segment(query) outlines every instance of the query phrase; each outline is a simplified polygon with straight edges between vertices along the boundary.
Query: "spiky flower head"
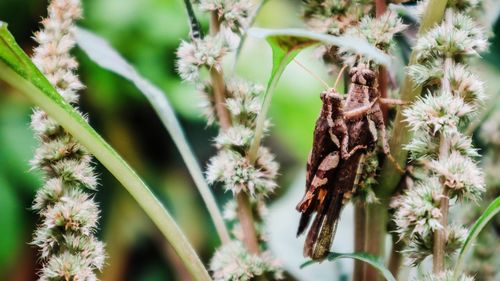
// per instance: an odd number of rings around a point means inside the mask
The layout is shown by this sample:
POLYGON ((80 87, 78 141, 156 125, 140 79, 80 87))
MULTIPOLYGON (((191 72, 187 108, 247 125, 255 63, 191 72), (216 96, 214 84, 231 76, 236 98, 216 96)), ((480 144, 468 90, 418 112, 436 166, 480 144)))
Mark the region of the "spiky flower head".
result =
POLYGON ((75 46, 73 21, 81 18, 82 14, 80 0, 52 0, 48 8, 48 17, 41 21, 45 29, 36 32, 34 38, 39 45, 34 49, 33 62, 37 66, 56 89, 69 103, 76 103, 78 99, 77 91, 83 88, 83 84, 79 81, 78 77, 74 71, 78 65, 75 59, 71 56, 69 51, 75 46))
MULTIPOLYGON (((380 50, 386 53, 390 53, 395 43, 394 38, 395 34, 399 33, 408 27, 403 24, 401 18, 395 13, 389 11, 377 18, 372 17, 367 15, 362 18, 358 25, 353 25, 346 30, 345 35, 360 38, 366 41, 380 50)), ((340 47, 338 53, 345 63, 352 66, 359 62, 369 65, 375 63, 367 58, 358 56, 360 55, 353 52, 351 49, 340 47)))
MULTIPOLYGON (((452 63, 448 70, 447 78, 450 84, 450 89, 454 95, 459 96, 468 104, 476 108, 483 104, 487 97, 486 96, 484 88, 484 83, 463 64, 452 63)), ((443 60, 437 58, 437 60, 423 64, 416 64, 408 67, 408 73, 415 83, 416 85, 424 87, 432 87, 441 86, 444 77, 443 60)))
POLYGON ((200 9, 205 12, 213 12, 217 16, 219 23, 234 32, 241 34, 248 26, 250 22, 250 16, 255 12, 255 8, 253 3, 249 0, 200 0, 199 5, 200 9))
POLYGON ((404 110, 403 113, 406 118, 405 120, 409 125, 412 131, 423 131, 428 132, 433 135, 440 131, 452 131, 456 129, 460 121, 470 113, 473 112, 473 108, 462 100, 463 99, 448 92, 443 92, 436 95, 430 94, 430 93, 423 98, 420 98, 415 101, 412 106, 404 110))
POLYGON ((447 18, 442 24, 432 29, 419 39, 415 45, 414 50, 417 55, 417 60, 424 63, 435 58, 452 58, 458 62, 462 62, 466 56, 478 56, 479 53, 485 51, 488 45, 487 41, 484 35, 486 33, 484 29, 480 27, 471 17, 461 13, 453 13, 451 17, 447 18))
POLYGON ((409 144, 403 147, 410 152, 410 160, 422 160, 439 159, 439 145, 440 141, 445 141, 447 147, 449 147, 451 151, 454 151, 466 157, 478 157, 479 155, 476 148, 473 147, 471 138, 468 137, 456 131, 443 131, 444 138, 439 138, 439 136, 433 136, 426 133, 416 132, 409 144))
POLYGON ((433 160, 429 162, 429 167, 439 175, 441 176, 444 185, 450 189, 450 198, 456 198, 460 200, 466 198, 474 200, 478 200, 485 190, 484 176, 482 172, 474 161, 458 152, 454 151, 445 159, 433 160))
MULTIPOLYGON (((276 173, 276 165, 274 161, 270 163, 256 160, 258 165, 263 164, 268 166, 255 166, 250 163, 248 159, 237 152, 230 150, 222 150, 210 160, 206 173, 208 182, 212 184, 218 181, 223 183, 226 190, 231 190, 235 194, 242 191, 247 193, 253 197, 257 195, 266 196, 273 192, 277 186, 274 180, 276 173)), ((265 157, 269 157, 267 153, 265 157)))
MULTIPOLYGON (((45 184, 37 192, 33 207, 41 217, 42 221, 35 233, 32 244, 39 247, 42 267, 39 280, 82 280, 89 281, 96 280, 95 272, 102 269, 105 259, 104 244, 96 239, 95 234, 100 210, 90 194, 85 193, 97 189, 98 182, 92 164, 92 158, 83 147, 45 112, 35 108, 32 117, 31 126, 40 144, 31 163, 34 169, 39 169, 45 173, 45 184)), ((75 44, 74 33, 74 21, 81 17, 81 5, 79 0, 51 0, 48 9, 48 17, 42 21, 43 29, 35 34, 35 39, 40 45, 34 49, 33 61, 64 99, 71 104, 78 103, 78 91, 84 87, 76 75, 77 61, 71 56, 70 51, 75 44)))
POLYGON ((261 276, 266 273, 273 273, 276 280, 282 279, 282 271, 279 262, 272 257, 269 252, 265 252, 259 255, 251 254, 248 252, 240 241, 233 241, 226 244, 217 250, 210 263, 210 269, 213 274, 214 281, 244 281, 251 280, 257 276, 261 276))
POLYGON ((237 150, 243 151, 248 148, 252 140, 253 140, 254 132, 250 129, 243 126, 236 125, 231 127, 224 131, 221 131, 215 139, 215 143, 217 148, 229 148, 237 150))
MULTIPOLYGON (((433 254, 433 235, 425 235, 416 234, 409 242, 406 248, 402 252, 407 259, 407 263, 412 266, 416 266, 422 263, 425 259, 433 254)), ((445 256, 449 259, 461 248, 466 238, 467 234, 467 230, 463 227, 458 225, 453 224, 448 226, 445 230, 445 243, 444 250, 445 256)))
POLYGON ((417 235, 424 238, 434 231, 442 227, 439 222, 442 214, 439 208, 442 195, 441 185, 438 178, 432 177, 418 183, 415 187, 405 192, 405 194, 397 197, 391 202, 391 207, 396 209, 393 219, 397 227, 396 231, 401 239, 405 240, 414 238, 417 235))
POLYGON ((222 66, 221 65, 223 58, 228 51, 227 42, 221 34, 213 36, 208 35, 201 39, 197 38, 190 42, 182 41, 177 51, 177 69, 182 79, 186 81, 195 82, 199 82, 200 76, 200 70, 203 66, 209 69, 215 68, 217 70, 221 70, 222 66))

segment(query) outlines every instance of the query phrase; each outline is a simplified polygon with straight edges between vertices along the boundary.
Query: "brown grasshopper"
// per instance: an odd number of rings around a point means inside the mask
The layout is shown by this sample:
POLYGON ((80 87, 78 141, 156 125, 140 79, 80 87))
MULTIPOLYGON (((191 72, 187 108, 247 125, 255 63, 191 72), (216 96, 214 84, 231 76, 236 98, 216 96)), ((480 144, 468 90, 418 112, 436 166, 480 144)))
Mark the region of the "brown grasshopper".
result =
POLYGON ((325 257, 331 246, 341 211, 346 202, 350 199, 355 188, 359 167, 366 153, 372 152, 375 148, 378 131, 381 133, 384 152, 390 156, 389 149, 385 135, 385 125, 381 108, 375 73, 364 65, 360 65, 350 70, 351 84, 345 106, 342 105, 342 98, 331 90, 322 93, 323 107, 315 129, 313 147, 308 161, 306 181, 306 193, 297 206, 297 210, 302 213, 297 235, 302 234, 310 222, 312 214, 317 213, 314 221, 309 230, 304 247, 304 255, 316 259, 321 259, 325 257))
POLYGON ((323 106, 315 127, 313 147, 308 160, 306 182, 306 193, 297 206, 297 210, 302 213, 297 235, 302 234, 310 222, 312 214, 316 213, 315 219, 307 235, 304 251, 304 255, 314 258, 321 258, 315 253, 329 251, 332 238, 333 234, 342 206, 343 190, 333 185, 339 172, 337 168, 339 164, 368 149, 365 144, 350 146, 348 127, 345 120, 356 119, 367 114, 375 103, 369 103, 348 111, 344 111, 342 97, 332 89, 322 92, 320 96, 323 102, 323 106))

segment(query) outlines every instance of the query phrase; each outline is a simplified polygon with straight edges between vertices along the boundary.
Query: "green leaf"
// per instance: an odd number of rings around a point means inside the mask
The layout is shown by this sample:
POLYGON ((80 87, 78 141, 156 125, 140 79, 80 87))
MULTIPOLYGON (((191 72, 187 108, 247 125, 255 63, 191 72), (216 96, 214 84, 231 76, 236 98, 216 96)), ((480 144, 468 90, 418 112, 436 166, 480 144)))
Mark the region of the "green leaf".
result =
MULTIPOLYGON (((377 269, 384 276, 386 280, 391 281, 396 281, 396 280, 389 270, 385 266, 381 258, 365 253, 338 253, 332 252, 328 254, 326 259, 329 261, 334 261, 338 259, 345 258, 357 259, 367 263, 371 265, 377 269)), ((301 265, 301 269, 302 268, 317 262, 318 261, 311 260, 301 265)))
POLYGON ((177 253, 196 281, 197 280, 211 280, 209 275, 196 253, 169 213, 137 174, 121 157, 85 120, 72 106, 66 103, 63 99, 17 44, 4 23, 0 21, 0 79, 18 90, 35 104, 45 111, 71 134, 97 158, 122 184, 135 199, 164 235, 177 253))
POLYGON ((472 247, 475 240, 479 234, 486 225, 500 210, 500 195, 491 203, 474 224, 471 229, 461 249, 455 266, 454 273, 454 278, 451 280, 458 280, 458 276, 462 271, 463 264, 465 257, 468 252, 472 247))
POLYGON ((199 164, 190 147, 176 115, 165 94, 160 89, 138 74, 138 72, 116 51, 102 38, 95 34, 82 28, 77 28, 76 33, 76 39, 79 46, 92 60, 100 66, 133 82, 134 84, 148 100, 154 109, 172 138, 185 162, 188 169, 205 203, 215 225, 220 238, 224 242, 228 242, 230 238, 223 219, 213 195, 206 182, 199 164))
POLYGON ((248 32, 250 36, 258 38, 275 38, 285 43, 290 42, 292 38, 302 41, 306 41, 310 43, 310 45, 315 45, 321 43, 338 46, 347 49, 371 59, 375 62, 382 65, 389 66, 391 61, 390 57, 367 41, 357 37, 349 36, 336 36, 317 33, 303 29, 297 29, 293 28, 287 29, 275 29, 251 28, 248 32))
MULTIPOLYGON (((251 162, 255 161, 257 157, 257 154, 263 134, 267 113, 270 107, 273 92, 281 76, 289 63, 305 48, 316 43, 306 38, 283 35, 285 36, 269 34, 267 38, 266 38, 272 49, 272 58, 273 60, 271 74, 267 86, 261 110, 256 121, 256 129, 255 136, 249 150, 249 157, 251 162)), ((257 30, 253 28, 248 31, 251 32, 257 30)), ((257 29, 263 31, 263 29, 257 29)))

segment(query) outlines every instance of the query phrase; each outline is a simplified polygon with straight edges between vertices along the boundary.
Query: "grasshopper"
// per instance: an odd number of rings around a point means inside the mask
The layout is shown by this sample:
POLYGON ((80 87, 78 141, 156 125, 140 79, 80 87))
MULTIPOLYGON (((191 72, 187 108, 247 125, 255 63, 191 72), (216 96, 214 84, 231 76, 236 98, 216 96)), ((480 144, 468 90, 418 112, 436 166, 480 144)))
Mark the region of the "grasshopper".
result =
POLYGON ((354 146, 350 145, 348 126, 346 122, 351 119, 355 120, 369 112, 374 104, 373 102, 344 112, 342 97, 330 88, 320 94, 323 104, 320 115, 315 125, 313 147, 308 160, 306 182, 306 193, 297 206, 297 210, 302 213, 297 235, 302 234, 307 227, 313 214, 317 213, 315 219, 307 235, 304 251, 304 255, 314 258, 321 258, 324 252, 329 250, 332 238, 339 217, 342 206, 343 191, 331 185, 336 181, 339 172, 338 167, 339 163, 346 161, 355 155, 362 154, 368 147, 364 144, 354 146))
POLYGON ((349 74, 351 78, 351 86, 344 105, 341 97, 332 90, 328 90, 322 93, 323 107, 316 123, 314 134, 313 147, 308 160, 306 180, 306 193, 297 206, 297 210, 302 213, 297 234, 302 234, 309 224, 313 213, 317 213, 307 235, 304 247, 304 255, 316 259, 323 259, 327 254, 331 246, 342 208, 350 198, 355 190, 359 173, 359 168, 366 154, 374 151, 378 139, 377 135, 380 130, 384 153, 390 156, 388 143, 385 134, 385 125, 380 105, 384 101, 380 100, 375 73, 365 65, 361 64, 352 69, 349 74))

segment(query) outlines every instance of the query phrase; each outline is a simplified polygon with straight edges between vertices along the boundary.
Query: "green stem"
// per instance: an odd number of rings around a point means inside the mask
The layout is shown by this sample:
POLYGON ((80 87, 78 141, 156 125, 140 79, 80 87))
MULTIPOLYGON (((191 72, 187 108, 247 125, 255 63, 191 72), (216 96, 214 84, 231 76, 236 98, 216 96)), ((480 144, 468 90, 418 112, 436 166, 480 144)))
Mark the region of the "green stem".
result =
MULTIPOLYGON (((366 233, 365 246, 365 252, 375 256, 381 257, 385 257, 385 240, 387 232, 388 212, 388 203, 383 201, 380 203, 367 204, 366 209, 366 226, 365 228, 368 233, 366 233)), ((382 276, 380 274, 375 268, 369 266, 365 268, 364 280, 371 281, 382 280, 382 276)))
MULTIPOLYGON (((284 71, 286 69, 287 63, 280 63, 276 70, 273 71, 274 77, 267 87, 266 90, 264 99, 261 110, 257 118, 256 125, 255 136, 251 144, 248 155, 252 164, 256 161, 258 155, 258 151, 263 136, 265 123, 272 99, 272 95, 281 75, 284 71)), ((291 53, 290 53, 286 55, 290 57, 290 60, 296 55, 291 53)), ((289 59, 286 58, 282 61, 288 61, 289 59)))
POLYGON ((72 135, 98 159, 116 178, 129 192, 157 226, 172 246, 192 275, 195 280, 200 280, 207 281, 211 279, 203 264, 186 238, 169 213, 142 180, 135 172, 107 142, 90 127, 80 116, 71 106, 66 103, 53 100, 53 99, 13 70, 3 62, 0 62, 0 78, 18 90, 28 98, 36 105, 45 111, 68 132, 72 135))
MULTIPOLYGON (((402 108, 399 108, 395 117, 393 132, 390 141, 390 148, 392 154, 399 165, 404 168, 406 165, 407 151, 403 149, 403 145, 407 144, 411 137, 407 124, 403 121, 402 108)), ((442 20, 446 8, 447 0, 430 0, 425 11, 418 33, 419 37, 424 34, 436 24, 442 20)), ((384 163, 379 179, 380 182, 377 195, 385 197, 391 196, 394 190, 398 184, 402 175, 394 169, 393 163, 384 163)), ((406 74, 400 97, 404 101, 410 103, 421 94, 422 88, 415 85, 410 77, 406 74)), ((409 65, 413 65, 417 63, 416 54, 414 50, 411 55, 409 65)))

